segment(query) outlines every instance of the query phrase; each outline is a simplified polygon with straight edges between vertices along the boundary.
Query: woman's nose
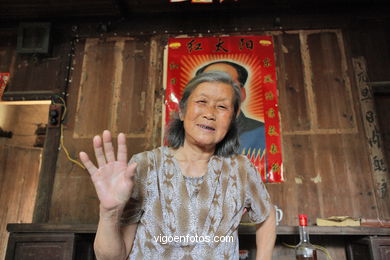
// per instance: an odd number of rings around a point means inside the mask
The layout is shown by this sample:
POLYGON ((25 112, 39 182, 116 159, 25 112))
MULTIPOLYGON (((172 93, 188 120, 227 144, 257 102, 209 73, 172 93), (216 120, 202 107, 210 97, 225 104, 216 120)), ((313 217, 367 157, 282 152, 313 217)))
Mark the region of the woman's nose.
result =
POLYGON ((214 122, 216 118, 215 115, 215 111, 214 107, 210 106, 208 106, 205 108, 204 117, 205 118, 209 120, 214 120, 214 122))

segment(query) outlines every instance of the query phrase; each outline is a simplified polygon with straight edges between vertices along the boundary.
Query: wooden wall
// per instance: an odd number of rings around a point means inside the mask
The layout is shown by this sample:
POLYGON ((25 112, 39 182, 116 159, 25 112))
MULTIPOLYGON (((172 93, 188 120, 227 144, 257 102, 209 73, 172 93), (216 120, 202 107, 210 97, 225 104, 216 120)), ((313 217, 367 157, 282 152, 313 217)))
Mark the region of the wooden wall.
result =
POLYGON ((0 104, 0 126, 3 130, 13 132, 13 138, 0 138, 0 259, 4 259, 5 255, 5 251, 8 239, 8 233, 6 230, 6 223, 31 223, 32 221, 41 161, 42 148, 33 147, 35 143, 36 139, 35 131, 38 124, 45 124, 47 120, 48 105, 4 105, 0 104))
POLYGON ((296 224, 296 215, 302 212, 306 212, 313 223, 316 217, 326 217, 337 215, 376 217, 377 211, 365 140, 358 112, 356 98, 352 84, 351 76, 348 72, 348 62, 345 49, 342 32, 337 30, 333 31, 302 31, 276 35, 278 72, 278 84, 280 96, 280 104, 286 183, 279 185, 268 185, 274 201, 279 206, 287 213, 285 220, 281 223, 291 225, 296 224))
MULTIPOLYGON (((301 212, 306 212, 314 223, 316 217, 327 217, 335 215, 346 215, 369 218, 390 218, 389 208, 378 208, 375 187, 372 176, 354 77, 351 61, 351 57, 345 42, 346 37, 342 30, 306 30, 282 32, 278 31, 258 32, 274 35, 278 78, 286 182, 282 184, 266 184, 275 203, 285 211, 285 218, 281 224, 296 225, 296 215, 301 212)), ((114 134, 122 131, 127 132, 130 154, 152 148, 159 145, 162 68, 162 46, 152 39, 120 38, 88 38, 78 43, 74 63, 74 71, 68 99, 70 112, 66 126, 65 139, 74 157, 80 149, 91 153, 91 138, 106 128, 113 130, 114 134)), ((71 163, 60 152, 50 212, 50 222, 59 223, 95 223, 97 219, 97 200, 87 173, 71 163), (71 194, 65 202, 63 197, 71 194)))
POLYGON ((348 43, 348 49, 353 57, 363 56, 366 60, 367 63, 369 80, 374 82, 381 81, 390 81, 390 50, 389 46, 390 42, 390 21, 378 19, 377 20, 371 21, 364 20, 355 23, 352 27, 348 29, 346 36, 348 43))
MULTIPOLYGON (((120 131, 126 134, 129 154, 133 154, 159 146, 160 138, 162 98, 161 94, 162 47, 155 38, 142 38, 118 37, 105 39, 89 38, 81 41, 76 45, 74 63, 74 72, 72 76, 72 83, 69 88, 68 107, 69 113, 65 123, 64 136, 65 144, 73 158, 77 156, 79 151, 85 151, 89 154, 93 154, 91 142, 94 135, 102 133, 104 129, 110 129, 115 137, 120 131)), ((65 157, 64 153, 59 153, 49 221, 56 223, 96 223, 98 219, 97 209, 98 201, 88 173, 72 163, 65 157)))
MULTIPOLYGON (((282 225, 296 225, 296 215, 301 212, 307 213, 313 224, 315 217, 328 217, 334 215, 346 215, 369 218, 390 218, 389 197, 381 198, 385 203, 379 203, 372 173, 356 84, 352 65, 352 57, 362 56, 366 58, 370 75, 374 80, 389 80, 389 36, 387 23, 370 25, 361 28, 347 27, 341 23, 331 29, 324 23, 319 29, 297 30, 238 30, 227 34, 269 34, 274 36, 281 118, 283 147, 286 182, 282 184, 267 184, 273 200, 286 213, 282 225)), ((155 147, 160 145, 163 68, 163 47, 168 37, 175 36, 156 32, 143 36, 139 33, 129 35, 119 30, 100 37, 86 32, 79 36, 71 66, 71 80, 68 90, 67 102, 68 115, 64 124, 64 141, 74 159, 81 150, 92 154, 91 138, 106 128, 111 129, 115 135, 122 131, 127 134, 128 147, 131 154, 155 147)), ((48 223, 96 223, 98 216, 98 202, 87 172, 69 161, 61 149, 58 155, 50 207, 37 209, 49 212, 48 223)), ((202 36, 213 36, 223 32, 207 33, 202 36)), ((38 77, 46 77, 41 71, 38 77)), ((192 33, 195 38, 200 34, 192 33)))
POLYGON ((55 28, 51 31, 56 35, 52 39, 52 47, 49 54, 38 54, 34 55, 28 54, 17 54, 16 51, 17 28, 0 28, 0 72, 10 72, 12 78, 8 84, 2 100, 48 100, 54 94, 61 93, 64 89, 66 84, 67 64, 70 58, 68 55, 70 47, 69 35, 68 31, 63 31, 57 32, 55 28))
POLYGON ((8 131, 12 132, 12 138, 3 138, 6 145, 29 147, 33 147, 36 142, 36 135, 35 131, 37 130, 38 126, 43 127, 47 124, 48 116, 49 105, 47 104, 13 105, 9 103, 5 104, 0 103, 0 126, 4 131, 8 131))

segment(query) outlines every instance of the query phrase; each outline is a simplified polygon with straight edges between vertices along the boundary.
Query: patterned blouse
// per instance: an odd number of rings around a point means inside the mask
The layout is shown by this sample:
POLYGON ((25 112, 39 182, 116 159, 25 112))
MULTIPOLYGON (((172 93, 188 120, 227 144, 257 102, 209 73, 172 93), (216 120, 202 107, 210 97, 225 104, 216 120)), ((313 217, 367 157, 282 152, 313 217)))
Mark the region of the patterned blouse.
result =
POLYGON ((178 162, 173 155, 174 149, 167 147, 161 147, 154 150, 134 155, 130 161, 138 164, 132 196, 125 208, 122 218, 122 224, 138 223, 132 250, 128 259, 210 259, 214 260, 223 259, 239 259, 238 228, 244 208, 248 208, 249 219, 254 223, 262 223, 269 214, 270 204, 269 196, 256 169, 244 155, 235 155, 228 157, 212 156, 208 163, 208 171, 203 177, 188 177, 183 175, 178 162))

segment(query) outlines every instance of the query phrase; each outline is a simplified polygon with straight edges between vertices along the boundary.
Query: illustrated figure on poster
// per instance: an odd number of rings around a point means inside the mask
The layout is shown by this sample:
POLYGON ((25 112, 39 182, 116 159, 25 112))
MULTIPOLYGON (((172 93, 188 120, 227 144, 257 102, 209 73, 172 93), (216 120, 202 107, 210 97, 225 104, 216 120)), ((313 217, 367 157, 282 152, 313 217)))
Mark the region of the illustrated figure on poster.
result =
MULTIPOLYGON (((252 155, 254 150, 256 154, 259 150, 261 155, 265 148, 265 130, 264 123, 260 121, 247 117, 241 109, 237 118, 239 139, 240 141, 240 152, 247 151, 251 151, 252 155)), ((196 75, 197 75, 203 72, 212 71, 222 71, 229 74, 236 83, 240 86, 241 92, 241 104, 245 101, 246 97, 246 93, 245 84, 248 78, 248 72, 246 68, 236 63, 229 61, 223 60, 219 60, 205 65, 196 71, 196 75)))

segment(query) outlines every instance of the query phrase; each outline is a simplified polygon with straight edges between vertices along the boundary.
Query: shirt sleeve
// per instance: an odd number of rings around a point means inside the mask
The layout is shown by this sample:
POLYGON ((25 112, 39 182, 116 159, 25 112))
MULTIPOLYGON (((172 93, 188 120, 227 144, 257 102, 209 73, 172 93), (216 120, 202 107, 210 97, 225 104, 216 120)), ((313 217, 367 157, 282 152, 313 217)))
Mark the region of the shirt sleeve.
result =
POLYGON ((144 177, 141 173, 145 171, 144 165, 144 160, 142 160, 142 156, 140 154, 135 154, 128 163, 130 164, 136 161, 137 165, 136 172, 133 180, 134 183, 130 199, 127 202, 122 214, 120 221, 121 225, 127 225, 139 222, 143 214, 144 210, 143 211, 144 205, 144 193, 145 187, 144 183, 145 183, 144 177))
POLYGON ((246 166, 247 176, 247 180, 245 190, 245 206, 248 210, 249 220, 253 223, 258 224, 263 222, 268 216, 270 212, 271 204, 269 195, 263 182, 260 175, 254 165, 247 159, 246 166))

